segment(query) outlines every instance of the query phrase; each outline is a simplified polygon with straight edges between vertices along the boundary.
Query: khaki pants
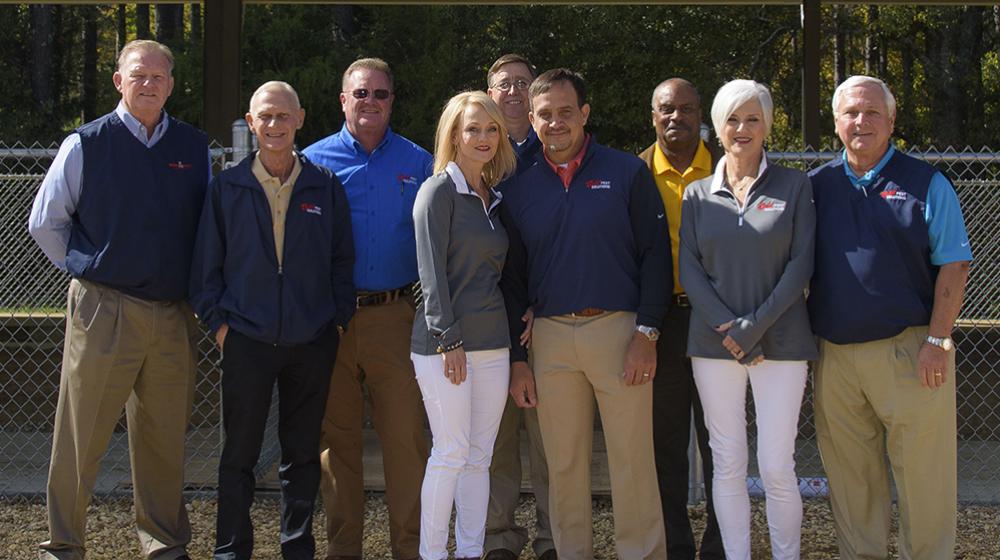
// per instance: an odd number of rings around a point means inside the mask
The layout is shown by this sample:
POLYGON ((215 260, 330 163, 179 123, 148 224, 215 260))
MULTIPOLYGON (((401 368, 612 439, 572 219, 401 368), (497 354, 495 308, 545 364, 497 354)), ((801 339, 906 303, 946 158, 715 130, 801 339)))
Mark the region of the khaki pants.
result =
POLYGON ((654 461, 652 434, 652 384, 626 386, 622 378, 625 356, 634 332, 635 313, 616 312, 585 319, 563 316, 536 319, 533 337, 534 367, 539 400, 538 417, 549 469, 551 523, 557 553, 562 560, 588 560, 593 558, 592 506, 590 465, 592 452, 595 396, 600 411, 607 450, 614 507, 616 550, 619 558, 630 560, 663 560, 666 556, 664 529, 654 461))
POLYGON ((47 488, 47 499, 50 539, 41 544, 40 558, 74 560, 84 557, 86 513, 100 464, 123 407, 126 411, 137 529, 144 557, 168 560, 181 556, 192 535, 182 497, 185 435, 191 411, 200 331, 188 304, 164 304, 131 297, 116 290, 85 281, 73 280, 69 288, 64 355, 54 427, 53 446, 47 488))
POLYGON ((328 555, 360 556, 362 552, 364 503, 362 456, 362 432, 364 405, 362 385, 367 386, 371 401, 374 427, 382 447, 388 507, 391 550, 394 558, 414 558, 418 556, 420 521, 420 492, 429 450, 422 399, 410 359, 409 345, 415 311, 409 300, 401 299, 389 304, 359 308, 341 341, 332 377, 323 425, 321 464, 323 471, 321 486, 327 519, 328 555))
POLYGON ((885 457, 887 452, 898 496, 900 521, 900 558, 907 560, 939 560, 954 557, 957 507, 957 459, 955 353, 950 353, 946 384, 934 390, 922 386, 917 375, 917 356, 927 334, 927 327, 911 327, 894 337, 865 343, 838 345, 821 339, 820 358, 815 373, 815 407, 818 444, 829 482, 832 507, 841 557, 846 560, 888 558, 891 495, 885 457))
POLYGON ((536 506, 536 534, 532 547, 536 557, 554 548, 549 518, 548 495, 548 469, 539 428, 537 410, 533 408, 525 409, 518 408, 512 398, 508 395, 494 449, 490 471, 490 496, 486 530, 485 551, 503 549, 519 554, 528 542, 528 530, 516 524, 515 513, 521 493, 522 467, 520 447, 522 419, 528 437, 530 474, 536 506))

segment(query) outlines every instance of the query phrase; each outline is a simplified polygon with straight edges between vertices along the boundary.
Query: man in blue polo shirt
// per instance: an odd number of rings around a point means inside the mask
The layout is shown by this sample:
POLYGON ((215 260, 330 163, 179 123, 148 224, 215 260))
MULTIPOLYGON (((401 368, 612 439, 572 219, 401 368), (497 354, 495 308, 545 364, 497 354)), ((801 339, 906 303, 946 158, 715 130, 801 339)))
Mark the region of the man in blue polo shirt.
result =
POLYGON ((340 343, 323 424, 322 460, 323 472, 322 490, 327 517, 328 559, 361 559, 364 510, 362 461, 363 385, 367 387, 375 429, 382 445, 392 551, 394 559, 418 557, 421 485, 428 453, 422 400, 409 357, 409 340, 415 313, 411 289, 418 277, 412 210, 417 190, 433 170, 430 153, 390 129, 389 122, 394 98, 392 73, 386 61, 366 57, 353 62, 344 73, 340 98, 346 119, 342 130, 307 147, 303 153, 313 162, 331 169, 344 185, 350 206, 356 257, 354 280, 358 293, 356 313, 340 343))
POLYGON ((601 414, 614 503, 616 549, 619 558, 646 560, 667 558, 654 458, 652 432, 652 381, 656 373, 656 342, 672 288, 669 242, 663 205, 649 169, 636 156, 601 146, 583 130, 590 112, 581 75, 561 67, 539 75, 529 88, 531 123, 544 147, 533 164, 506 187, 504 202, 510 245, 504 283, 512 340, 517 340, 524 326, 519 317, 528 304, 534 308, 533 375, 522 346, 512 347, 511 393, 517 401, 535 400, 549 472, 549 503, 553 537, 560 560, 587 560, 593 558, 592 507, 590 485, 595 396, 601 414))
POLYGON ((953 558, 956 532, 957 474, 955 351, 950 335, 961 307, 972 254, 957 197, 949 180, 932 166, 897 151, 890 143, 895 117, 895 100, 883 81, 867 76, 852 76, 837 88, 832 101, 836 130, 845 148, 843 156, 811 173, 817 217, 816 262, 808 303, 812 327, 820 339, 820 357, 815 372, 816 427, 819 446, 827 475, 841 559, 888 558, 891 496, 885 458, 887 452, 899 500, 900 557, 916 560, 953 558))

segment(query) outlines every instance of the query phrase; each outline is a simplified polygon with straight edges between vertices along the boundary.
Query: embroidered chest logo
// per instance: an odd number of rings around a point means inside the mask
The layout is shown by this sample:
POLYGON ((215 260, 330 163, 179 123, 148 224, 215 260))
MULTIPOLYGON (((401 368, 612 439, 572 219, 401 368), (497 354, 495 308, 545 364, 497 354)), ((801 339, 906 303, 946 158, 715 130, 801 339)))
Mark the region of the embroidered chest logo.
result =
POLYGON ((304 212, 320 216, 322 215, 322 210, 320 206, 314 204, 306 203, 302 203, 299 208, 304 212))
POLYGON ((765 198, 758 202, 757 207, 758 211, 770 212, 783 212, 786 206, 786 202, 779 200, 765 198))
POLYGON ((407 185, 415 187, 419 186, 416 178, 413 176, 405 174, 397 174, 397 180, 402 186, 407 185))
POLYGON ((594 179, 592 180, 588 180, 585 184, 586 188, 593 190, 608 189, 612 188, 610 180, 600 180, 594 179))
POLYGON ((905 201, 908 197, 907 192, 902 190, 894 189, 891 188, 884 190, 880 193, 881 197, 887 201, 892 200, 905 201))
POLYGON ((191 169, 194 165, 190 163, 186 163, 179 161, 176 162, 172 162, 168 163, 168 167, 172 169, 178 169, 182 170, 191 169))

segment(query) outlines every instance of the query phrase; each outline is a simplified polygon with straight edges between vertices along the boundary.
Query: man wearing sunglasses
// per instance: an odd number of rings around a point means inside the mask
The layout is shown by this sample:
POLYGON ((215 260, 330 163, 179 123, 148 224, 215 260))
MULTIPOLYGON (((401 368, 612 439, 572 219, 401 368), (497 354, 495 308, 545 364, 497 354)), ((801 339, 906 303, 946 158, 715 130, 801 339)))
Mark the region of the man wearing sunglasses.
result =
POLYGON ((394 98, 392 73, 387 62, 376 58, 362 58, 351 64, 344 73, 340 98, 346 122, 340 131, 309 146, 303 153, 314 163, 330 168, 344 185, 350 205, 356 257, 354 281, 358 291, 357 312, 343 336, 331 381, 321 443, 323 476, 321 488, 327 516, 328 560, 361 559, 364 511, 362 459, 363 384, 370 395, 372 420, 382 446, 392 554, 395 559, 418 558, 421 484, 429 451, 426 436, 422 401, 409 356, 409 340, 415 313, 411 290, 418 276, 412 210, 417 190, 432 171, 432 157, 427 151, 391 130, 389 124, 394 98))

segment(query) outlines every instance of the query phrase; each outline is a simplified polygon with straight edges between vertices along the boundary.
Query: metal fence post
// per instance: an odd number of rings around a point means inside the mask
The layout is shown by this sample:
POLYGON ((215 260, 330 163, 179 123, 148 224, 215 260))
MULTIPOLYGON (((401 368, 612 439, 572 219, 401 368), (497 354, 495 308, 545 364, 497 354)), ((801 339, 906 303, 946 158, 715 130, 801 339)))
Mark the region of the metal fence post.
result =
POLYGON ((228 167, 234 166, 250 155, 253 150, 253 142, 248 123, 243 119, 236 119, 232 125, 232 135, 233 157, 232 161, 226 165, 228 167))

